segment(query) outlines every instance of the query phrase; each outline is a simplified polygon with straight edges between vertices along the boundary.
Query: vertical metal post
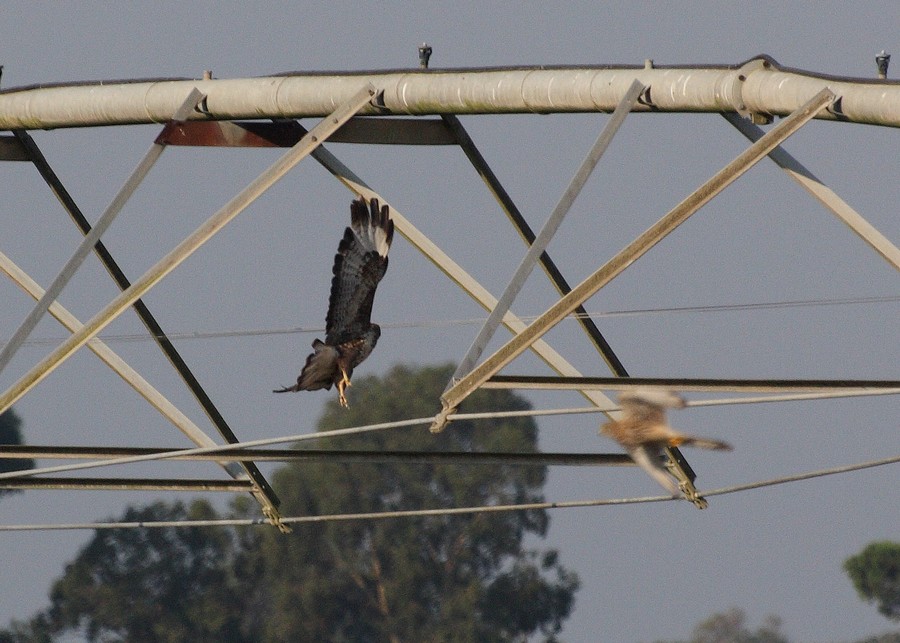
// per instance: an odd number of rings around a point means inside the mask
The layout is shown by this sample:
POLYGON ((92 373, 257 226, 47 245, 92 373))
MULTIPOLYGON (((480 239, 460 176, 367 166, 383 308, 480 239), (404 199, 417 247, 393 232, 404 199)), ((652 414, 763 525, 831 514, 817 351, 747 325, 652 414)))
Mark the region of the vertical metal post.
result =
MULTIPOLYGON (((59 295, 103 234, 121 210, 164 151, 166 144, 154 142, 141 161, 126 181, 90 232, 84 238, 72 256, 0 352, 0 373, 4 369, 28 336, 59 295)), ((171 118, 175 122, 185 120, 204 95, 195 87, 171 118)))
POLYGON ((619 128, 636 102, 645 87, 636 79, 621 100, 616 109, 575 174, 541 230, 529 248, 502 295, 454 373, 448 387, 471 370, 498 327, 502 318, 507 312, 533 269, 535 264, 546 248, 599 161, 605 152, 619 128))

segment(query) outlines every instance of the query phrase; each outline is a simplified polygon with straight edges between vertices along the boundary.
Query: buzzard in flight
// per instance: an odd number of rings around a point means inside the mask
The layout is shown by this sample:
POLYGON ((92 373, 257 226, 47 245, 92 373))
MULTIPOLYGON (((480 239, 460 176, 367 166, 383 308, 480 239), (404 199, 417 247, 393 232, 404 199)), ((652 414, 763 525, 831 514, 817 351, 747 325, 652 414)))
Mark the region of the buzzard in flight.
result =
POLYGON ((601 425, 601 433, 617 441, 629 454, 636 463, 677 498, 681 493, 679 487, 667 473, 663 464, 665 447, 693 446, 718 450, 732 450, 731 446, 724 442, 681 434, 668 425, 666 418, 666 408, 685 408, 685 402, 682 398, 668 391, 653 389, 637 389, 620 393, 619 400, 623 414, 621 418, 601 425))
POLYGON ((348 407, 345 390, 351 384, 352 370, 370 355, 380 336, 380 327, 370 321, 375 291, 388 266, 388 253, 395 228, 387 205, 380 206, 378 200, 373 198, 368 205, 361 197, 351 203, 351 226, 346 228, 334 261, 332 283, 327 316, 325 342, 315 339, 312 345, 314 352, 309 355, 295 385, 273 391, 277 393, 305 390, 329 389, 336 384, 341 406, 348 407))

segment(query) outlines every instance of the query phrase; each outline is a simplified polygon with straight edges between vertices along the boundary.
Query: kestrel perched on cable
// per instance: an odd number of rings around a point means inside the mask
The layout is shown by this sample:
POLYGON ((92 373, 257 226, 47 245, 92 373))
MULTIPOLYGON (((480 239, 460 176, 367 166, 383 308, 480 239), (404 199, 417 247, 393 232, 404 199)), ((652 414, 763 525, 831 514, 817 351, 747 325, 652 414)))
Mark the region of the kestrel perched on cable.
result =
POLYGON ((683 398, 671 392, 657 389, 637 389, 620 393, 619 398, 622 416, 601 426, 601 433, 617 441, 629 454, 636 463, 676 497, 681 496, 681 490, 663 465, 666 447, 692 446, 717 450, 732 450, 731 446, 725 442, 681 434, 669 426, 666 417, 666 408, 684 408, 686 404, 683 398))

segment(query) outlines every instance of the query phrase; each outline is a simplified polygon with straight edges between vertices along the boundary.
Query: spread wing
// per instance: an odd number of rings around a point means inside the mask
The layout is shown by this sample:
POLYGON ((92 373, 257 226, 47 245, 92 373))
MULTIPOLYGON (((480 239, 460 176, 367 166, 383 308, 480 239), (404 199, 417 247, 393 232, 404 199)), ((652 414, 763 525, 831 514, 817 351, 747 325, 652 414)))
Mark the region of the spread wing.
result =
POLYGON ((682 398, 668 391, 653 389, 637 389, 630 391, 626 391, 619 395, 619 401, 626 418, 647 423, 653 423, 666 424, 665 416, 667 408, 682 408, 686 405, 682 398))
POLYGON ((392 241, 394 226, 389 214, 388 206, 379 206, 378 199, 372 199, 368 205, 361 197, 351 203, 351 226, 346 229, 338 248, 333 267, 333 277, 326 321, 326 344, 334 346, 362 336, 369 330, 373 302, 376 289, 388 266, 388 252, 392 241))

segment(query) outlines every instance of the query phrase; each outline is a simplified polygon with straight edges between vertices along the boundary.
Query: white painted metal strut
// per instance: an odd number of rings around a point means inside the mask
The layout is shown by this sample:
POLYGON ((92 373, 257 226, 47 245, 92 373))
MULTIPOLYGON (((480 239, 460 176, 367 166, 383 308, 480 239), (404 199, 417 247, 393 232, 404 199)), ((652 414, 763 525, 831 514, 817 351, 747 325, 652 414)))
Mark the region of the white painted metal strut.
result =
POLYGON ((374 86, 366 85, 306 135, 298 143, 149 270, 99 312, 79 330, 35 366, 0 396, 0 413, 7 409, 82 346, 174 269, 304 158, 332 133, 367 104, 375 92, 374 86))
MULTIPOLYGON (((175 369, 222 437, 230 443, 239 441, 232 430, 141 298, 133 303, 133 309, 164 354, 175 369)), ((12 139, 17 141, 24 160, 32 162, 46 183, 83 235, 89 234, 92 227, 27 131, 18 130, 12 139)), ((279 506, 279 500, 272 487, 253 462, 243 461, 239 465, 256 486, 256 490, 252 492, 265 511, 269 508, 279 506)), ((94 251, 120 290, 130 287, 131 283, 102 241, 98 240, 94 247, 94 251)), ((157 138, 158 143, 172 145, 179 139, 171 134, 186 123, 170 121, 157 138)), ((233 477, 242 475, 239 469, 233 472, 228 468, 233 477)), ((291 146, 300 140, 298 136, 291 146)))
MULTIPOLYGON (((83 239, 73 254, 9 340, 0 351, 0 372, 2 372, 34 328, 68 283, 103 234, 111 224, 167 147, 164 143, 154 142, 88 234, 83 239)), ((169 121, 184 121, 204 96, 194 87, 169 121)))
MULTIPOLYGON (((836 216, 896 269, 900 271, 900 250, 888 239, 793 156, 779 146, 770 152, 769 157, 793 179, 836 216)), ((760 128, 733 114, 722 114, 725 118, 749 140, 755 141, 762 137, 764 133, 760 128)))
MULTIPOLYGON (((491 168, 458 118, 453 115, 442 115, 442 119, 477 173, 526 244, 532 244, 537 237, 496 175, 491 168)), ((612 372, 617 375, 628 376, 627 371, 589 314, 581 305, 574 314, 576 319, 612 372)), ((559 294, 564 295, 570 291, 571 287, 547 252, 540 257, 542 268, 559 294)))
MULTIPOLYGON (((92 351, 117 374, 195 444, 202 447, 214 447, 217 443, 211 438, 144 378, 103 342, 98 337, 87 342, 87 347, 92 351)), ((0 252, 0 271, 4 272, 21 288, 33 298, 38 299, 44 294, 43 289, 6 255, 0 252)), ((49 313, 71 332, 77 332, 82 326, 80 321, 58 302, 52 302, 49 308, 49 313)), ((222 466, 235 479, 245 478, 246 474, 238 464, 231 462, 221 462, 222 466)))
POLYGON ((467 352, 457 367, 448 385, 448 389, 461 377, 471 371, 486 346, 493 336, 502 318, 507 312, 532 271, 539 258, 544 252, 577 197, 623 122, 635 104, 644 88, 638 81, 634 81, 606 124, 545 223, 526 253, 501 296, 467 352))
MULTIPOLYGON (((401 213, 391 206, 391 214, 396 230, 468 295, 488 311, 492 310, 497 304, 497 299, 473 277, 415 226, 401 213)), ((388 201, 369 186, 325 147, 320 145, 311 155, 351 191, 366 198, 378 198, 381 203, 389 205, 388 201)), ((530 346, 531 350, 549 366, 560 375, 577 377, 582 374, 551 346, 539 338, 530 346)), ((587 390, 580 393, 603 411, 617 408, 617 404, 601 392, 587 390)), ((512 312, 507 311, 501 321, 512 333, 520 333, 526 329, 526 324, 512 312)))
POLYGON ((744 64, 728 66, 574 66, 428 70, 416 69, 360 72, 291 74, 256 78, 196 80, 180 79, 130 82, 106 82, 27 87, 0 92, 0 129, 37 129, 165 122, 193 85, 207 95, 205 111, 193 118, 221 120, 323 117, 352 96, 359 87, 370 82, 381 89, 376 104, 364 109, 366 115, 405 114, 409 115, 592 112, 612 112, 634 79, 651 88, 638 108, 642 111, 758 114, 764 118, 789 115, 825 87, 842 97, 840 102, 816 118, 900 127, 900 84, 896 81, 829 76, 781 67, 771 58, 761 57, 744 64))
POLYGON ((448 414, 481 385, 524 351, 532 343, 569 314, 579 305, 608 283, 762 158, 834 100, 835 95, 826 89, 821 91, 796 112, 782 121, 668 213, 659 221, 550 308, 522 332, 517 335, 455 385, 442 396, 444 408, 434 424, 441 425, 448 414))

